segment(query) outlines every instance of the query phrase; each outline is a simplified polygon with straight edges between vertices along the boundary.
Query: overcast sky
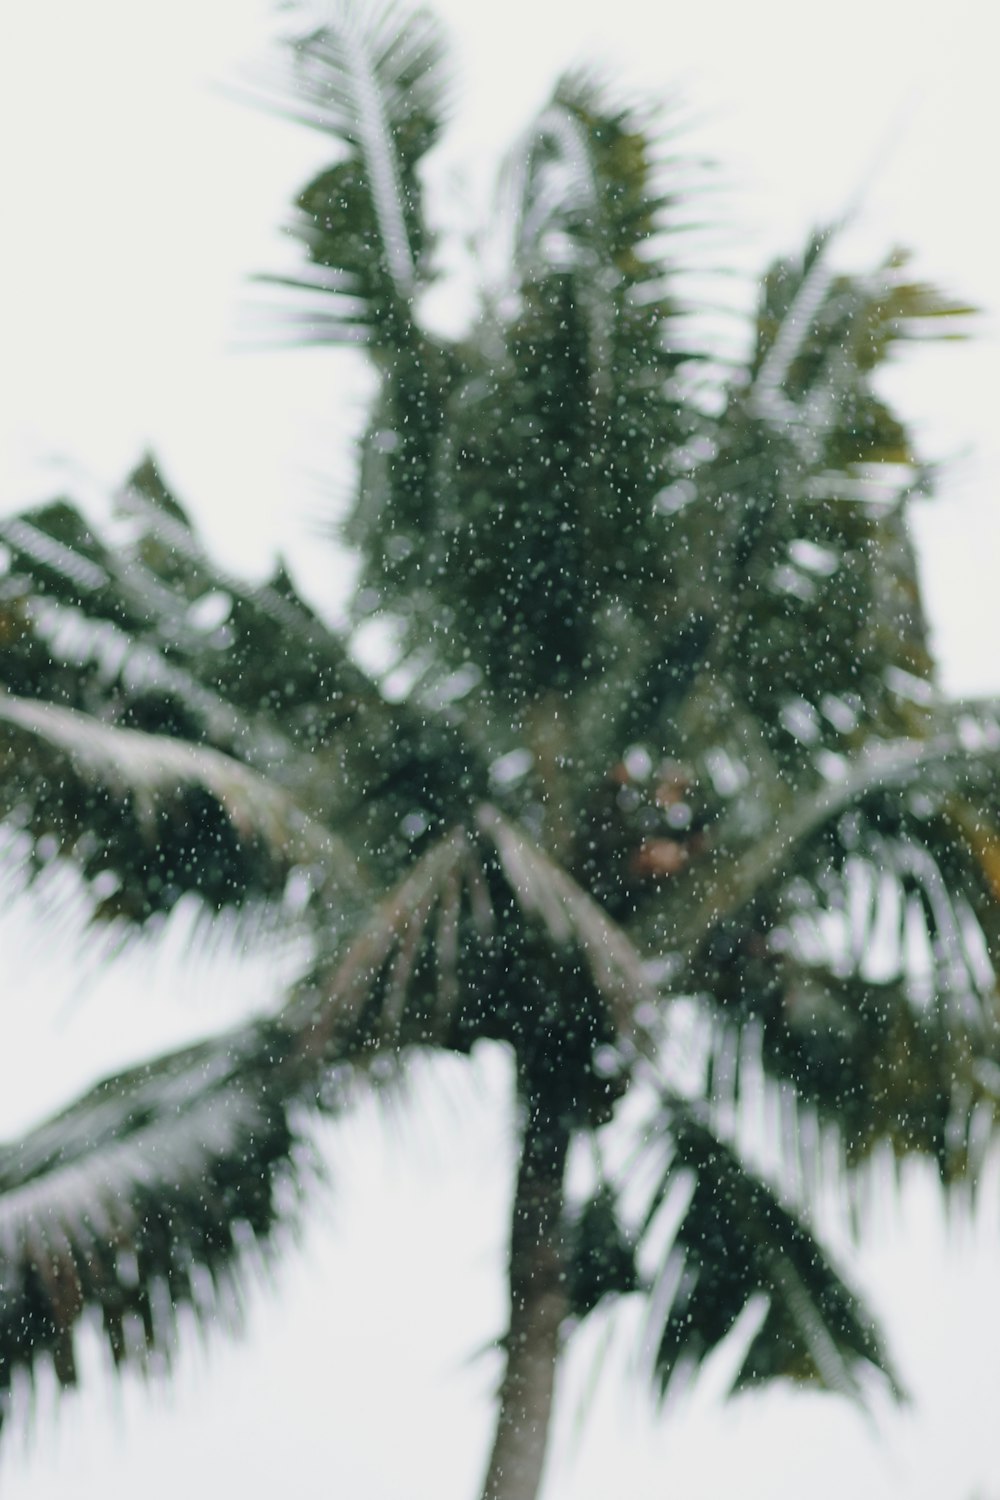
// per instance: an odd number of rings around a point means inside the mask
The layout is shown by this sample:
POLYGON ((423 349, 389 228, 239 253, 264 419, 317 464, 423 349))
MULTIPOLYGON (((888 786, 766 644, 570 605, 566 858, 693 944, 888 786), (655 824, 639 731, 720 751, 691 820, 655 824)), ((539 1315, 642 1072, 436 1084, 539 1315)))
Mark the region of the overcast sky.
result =
MULTIPOLYGON (((288 256, 277 230, 293 192, 323 158, 323 142, 238 104, 225 90, 265 49, 274 18, 262 0, 181 0, 150 7, 127 0, 50 0, 0 13, 0 93, 4 218, 0 256, 0 502, 7 510, 69 490, 97 505, 149 444, 227 563, 260 574, 281 547, 319 604, 333 610, 349 583, 349 564, 314 538, 332 499, 314 474, 350 475, 346 446, 366 389, 355 368, 331 353, 248 354, 234 349, 247 276, 288 256)), ((723 163, 726 252, 746 274, 841 210, 871 175, 863 212, 842 253, 863 265, 899 242, 916 250, 918 271, 985 309, 976 343, 916 355, 890 379, 933 456, 946 460, 938 500, 920 510, 917 533, 945 684, 956 693, 1000 692, 996 575, 1000 552, 996 245, 997 24, 987 3, 849 0, 818 10, 785 0, 676 6, 643 0, 507 0, 503 7, 444 0, 461 85, 451 135, 432 172, 454 201, 478 202, 498 157, 567 64, 594 59, 655 93, 680 91, 698 119, 693 141, 723 163)), ((351 1127, 335 1147, 341 1181, 334 1204, 280 1274, 278 1295, 256 1298, 246 1341, 189 1354, 174 1389, 127 1387, 117 1407, 103 1380, 40 1427, 33 1454, 16 1444, 0 1461, 4 1494, 13 1500, 205 1493, 209 1479, 250 1500, 295 1483, 366 1500, 464 1500, 473 1494, 488 1438, 493 1363, 471 1357, 502 1327, 502 1237, 510 1158, 503 1064, 488 1058, 474 1090, 455 1081, 448 1114, 427 1106, 404 1131, 351 1127)), ((917 1401, 903 1414, 877 1404, 875 1425, 838 1403, 774 1393, 719 1409, 723 1369, 658 1425, 612 1351, 602 1388, 574 1428, 596 1351, 583 1347, 569 1374, 546 1500, 742 1495, 968 1500, 1000 1496, 1000 1461, 990 1440, 1000 1363, 1000 1217, 947 1239, 926 1183, 912 1183, 901 1219, 884 1210, 856 1261, 917 1401)), ((180 986, 175 958, 128 966, 81 991, 75 970, 21 907, 2 922, 19 1019, 0 1079, 0 1134, 51 1105, 94 1073, 267 1000, 275 979, 262 963, 200 965, 180 986)))

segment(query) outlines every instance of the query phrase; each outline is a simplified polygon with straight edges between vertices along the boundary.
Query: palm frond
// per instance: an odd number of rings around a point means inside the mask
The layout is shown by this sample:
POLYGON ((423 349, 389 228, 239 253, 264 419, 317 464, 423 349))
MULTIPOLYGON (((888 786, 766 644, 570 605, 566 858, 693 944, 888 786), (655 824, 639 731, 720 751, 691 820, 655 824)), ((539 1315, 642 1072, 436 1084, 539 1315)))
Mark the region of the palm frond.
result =
POLYGON ((125 916, 140 922, 170 909, 186 890, 218 907, 280 898, 292 869, 301 868, 323 883, 344 877, 354 864, 339 841, 307 817, 283 789, 221 752, 172 738, 102 723, 73 709, 2 694, 0 710, 0 814, 28 835, 35 859, 69 858, 93 885, 101 916, 125 916))
POLYGON ((647 1029, 657 996, 641 956, 625 932, 579 884, 532 840, 525 830, 509 822, 492 806, 482 805, 477 812, 477 822, 495 850, 505 886, 525 922, 541 929, 556 961, 568 979, 576 967, 606 1010, 624 1057, 639 1050, 649 1054, 654 1048, 647 1029))
POLYGON ((284 780, 301 781, 304 767, 296 752, 312 747, 333 713, 359 698, 375 699, 375 690, 349 658, 346 643, 307 604, 280 563, 266 583, 251 584, 222 567, 209 553, 163 481, 155 461, 148 457, 136 468, 114 498, 119 530, 125 529, 124 567, 141 570, 160 598, 164 596, 185 619, 186 632, 170 631, 147 604, 146 619, 172 667, 188 673, 197 687, 223 698, 239 715, 239 755, 284 780))
POLYGON ((583 1319, 608 1299, 640 1291, 641 1281, 636 1264, 636 1249, 633 1237, 623 1227, 615 1195, 608 1183, 601 1183, 586 1201, 570 1214, 568 1222, 567 1275, 571 1315, 583 1319))
POLYGON ((652 112, 620 107, 590 79, 566 78, 516 150, 502 179, 498 219, 514 222, 503 288, 490 296, 481 327, 454 349, 460 372, 438 386, 448 401, 430 501, 438 519, 404 533, 411 550, 409 570, 401 570, 412 643, 433 637, 436 656, 451 668, 472 664, 501 699, 526 706, 550 691, 559 692, 618 651, 609 614, 630 616, 641 594, 645 629, 651 594, 675 595, 654 495, 667 482, 669 452, 691 436, 700 421, 677 374, 685 360, 675 326, 680 310, 664 240, 679 232, 668 211, 683 189, 655 160, 660 127, 652 112), (508 410, 511 420, 497 428, 491 413, 508 410), (437 628, 443 603, 448 612, 448 631, 437 628), (429 572, 438 580, 432 592, 421 589, 429 572))
POLYGON ((292 227, 318 269, 304 281, 309 292, 323 292, 331 307, 312 324, 315 336, 328 331, 334 341, 360 341, 389 344, 410 326, 412 302, 426 271, 428 235, 421 213, 417 165, 440 131, 444 94, 444 47, 438 24, 423 10, 405 10, 394 3, 363 7, 357 0, 341 0, 331 7, 322 25, 292 41, 293 65, 287 84, 264 85, 263 100, 271 109, 335 138, 342 158, 313 181, 299 197, 300 217, 292 227))
MULTIPOLYGON (((365 855, 400 845, 399 820, 420 814, 439 826, 443 790, 468 773, 467 759, 439 715, 386 701, 376 685, 351 659, 346 638, 319 618, 302 597, 283 566, 264 585, 251 585, 216 564, 177 507, 150 460, 132 474, 118 498, 118 508, 132 529, 131 548, 165 589, 186 600, 200 627, 187 651, 172 641, 169 665, 186 671, 194 684, 185 701, 198 705, 198 690, 222 696, 238 716, 238 732, 233 739, 207 734, 204 720, 188 733, 236 755, 284 786, 316 819, 351 836, 362 824, 365 855), (201 622, 213 608, 224 616, 213 629, 201 622)), ((128 703, 129 719, 144 728, 152 706, 135 702, 136 693, 112 679, 128 703)))
MULTIPOLYGON (((660 235, 671 229, 670 211, 689 199, 694 187, 696 163, 665 156, 669 130, 662 111, 620 105, 593 77, 578 73, 565 76, 505 169, 511 181, 516 234, 514 259, 521 276, 532 281, 557 271, 578 272, 582 290, 587 277, 619 312, 615 288, 620 284, 636 290, 661 287, 667 279, 663 262, 655 253, 660 235)), ((670 302, 657 299, 657 311, 666 313, 670 302)))
POLYGON ((322 959, 311 976, 300 985, 286 1012, 301 1039, 302 1057, 317 1060, 353 1056, 372 1048, 383 1051, 405 1045, 453 1045, 465 1050, 480 1032, 496 967, 492 955, 497 916, 478 852, 461 826, 434 843, 332 959, 322 959))
POLYGON ((731 843, 724 824, 718 829, 715 857, 700 861, 693 869, 682 898, 673 903, 669 941, 680 950, 691 953, 712 931, 754 899, 755 895, 786 872, 795 872, 803 849, 845 813, 887 796, 898 800, 914 785, 940 795, 978 789, 987 802, 993 802, 999 747, 989 734, 979 745, 971 748, 960 727, 942 730, 941 734, 872 745, 837 769, 837 774, 827 783, 793 795, 770 832, 746 835, 731 843))
MULTIPOLYGON (((781 759, 797 753, 788 723, 802 699, 829 737, 822 697, 843 720, 842 702, 883 735, 914 731, 916 716, 899 686, 909 676, 930 693, 932 661, 906 513, 908 499, 928 491, 933 476, 919 458, 912 434, 884 400, 874 378, 899 338, 930 328, 960 335, 970 309, 905 276, 905 257, 894 256, 873 275, 844 275, 833 271, 829 236, 816 236, 800 262, 782 261, 765 278, 753 353, 742 373, 725 384, 718 416, 673 456, 678 475, 662 494, 669 506, 668 549, 687 558, 677 577, 676 608, 681 620, 702 619, 707 627, 694 692, 723 690, 746 706, 781 759)), ((663 727, 678 723, 676 691, 670 691, 663 727)), ((674 666, 669 638, 660 644, 667 681, 674 666)))
MULTIPOLYGON (((260 711, 267 693, 248 694, 261 686, 256 674, 241 695, 242 675, 223 671, 237 654, 270 655, 279 631, 308 635, 313 653, 319 647, 318 623, 271 588, 249 589, 212 564, 150 458, 135 469, 119 497, 123 518, 104 536, 65 500, 0 523, 0 534, 9 554, 2 609, 7 617, 3 675, 8 689, 24 696, 43 697, 100 715, 112 708, 116 719, 132 726, 208 742, 267 768, 294 755, 291 744, 274 717, 260 711)), ((334 654, 328 634, 326 657, 334 654)))
MULTIPOLYGON (((177 741, 174 749, 163 747, 169 764, 179 767, 182 745, 215 750, 272 781, 317 824, 340 827, 366 860, 385 858, 395 872, 408 841, 400 834, 400 820, 418 815, 438 826, 448 790, 469 774, 469 758, 440 714, 386 702, 375 683, 351 660, 345 640, 308 607, 281 566, 263 585, 249 584, 214 562, 152 460, 148 457, 136 468, 116 498, 116 517, 100 530, 64 501, 0 524, 9 555, 5 576, 0 576, 0 630, 4 639, 3 676, 10 694, 80 710, 96 721, 177 741)), ((14 777, 7 804, 19 793, 14 777)))
MULTIPOLYGON (((748 799, 719 819, 712 845, 661 903, 663 941, 688 955, 671 982, 703 994, 718 1030, 712 1050, 721 1058, 744 1045, 731 1033, 750 1034, 766 1074, 783 1081, 824 1123, 836 1125, 846 1165, 855 1164, 885 1143, 899 1156, 918 1151, 933 1157, 945 1182, 974 1178, 982 1159, 983 1129, 1000 1115, 997 1087, 996 1015, 1000 954, 993 856, 999 822, 996 793, 1000 730, 985 704, 976 713, 932 710, 928 738, 874 744, 819 787, 785 788, 773 820, 745 821, 748 799)), ((751 1069, 751 1088, 760 1087, 759 1069, 751 1069)))
MULTIPOLYGON (((358 0, 339 0, 320 26, 293 41, 293 66, 286 82, 265 93, 263 102, 334 137, 339 157, 301 191, 291 232, 304 246, 311 265, 306 274, 276 277, 291 310, 290 335, 296 342, 364 344, 382 377, 378 406, 363 445, 360 492, 344 533, 367 557, 358 616, 373 613, 418 579, 429 548, 426 518, 445 488, 447 468, 439 465, 444 409, 457 374, 450 346, 432 338, 419 326, 420 294, 431 282, 432 237, 423 213, 419 164, 437 136, 445 109, 444 47, 437 24, 424 12, 390 3, 364 7, 358 0), (368 546, 389 520, 394 545, 368 546)), ((280 311, 270 328, 280 329, 280 311)))
POLYGON ((179 1312, 187 1308, 204 1328, 240 1307, 240 1290, 255 1254, 267 1256, 279 1225, 293 1222, 302 1189, 320 1171, 303 1124, 295 1114, 281 1069, 282 1033, 273 1022, 252 1025, 108 1078, 61 1114, 0 1151, 0 1417, 20 1369, 32 1376, 47 1358, 63 1387, 77 1383, 76 1340, 81 1323, 97 1324, 114 1362, 169 1365, 175 1345, 179 1312))
POLYGON ((626 935, 585 892, 521 830, 485 803, 476 810, 477 833, 458 827, 430 847, 351 938, 301 984, 288 1012, 301 1041, 303 1056, 316 1060, 434 1044, 465 1052, 479 1037, 508 1041, 520 1052, 533 1045, 546 1066, 562 1070, 574 1096, 565 1103, 567 1112, 590 1122, 607 1118, 638 1058, 654 1059, 655 988, 647 978, 641 957, 626 935), (604 1047, 599 1075, 592 1078, 566 1059, 604 1047))
POLYGON ((859 1298, 852 1292, 805 1220, 780 1200, 776 1192, 686 1106, 676 1103, 666 1109, 656 1143, 669 1159, 651 1194, 640 1243, 661 1231, 661 1220, 677 1222, 660 1257, 650 1295, 648 1338, 652 1347, 652 1372, 662 1395, 685 1378, 728 1336, 754 1299, 763 1295, 767 1305, 737 1373, 734 1390, 783 1376, 858 1399, 863 1397, 862 1371, 882 1372, 897 1395, 901 1393, 878 1331, 859 1298))
MULTIPOLYGON (((935 286, 904 279, 909 255, 897 250, 870 276, 851 277, 836 273, 831 254, 840 225, 813 234, 799 263, 786 260, 774 265, 765 280, 750 401, 754 411, 768 423, 780 427, 791 422, 803 441, 813 444, 833 428, 838 397, 850 388, 855 398, 867 374, 885 360, 895 340, 916 337, 964 338, 963 322, 977 310, 942 294, 935 286), (802 401, 812 398, 807 424, 802 422, 802 401)), ((874 397, 868 392, 869 409, 875 410, 874 397)))

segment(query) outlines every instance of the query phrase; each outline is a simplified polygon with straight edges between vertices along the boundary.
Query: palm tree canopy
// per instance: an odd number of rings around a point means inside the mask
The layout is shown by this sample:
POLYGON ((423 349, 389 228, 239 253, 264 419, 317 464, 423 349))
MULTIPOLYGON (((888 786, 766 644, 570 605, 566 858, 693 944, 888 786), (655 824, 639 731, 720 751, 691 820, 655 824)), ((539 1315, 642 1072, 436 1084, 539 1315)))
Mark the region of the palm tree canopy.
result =
POLYGON ((134 929, 160 924, 183 896, 309 933, 312 960, 277 1016, 113 1078, 0 1154, 0 1390, 48 1351, 70 1384, 76 1323, 96 1309, 116 1359, 169 1347, 177 1305, 206 1314, 254 1241, 270 1244, 308 1155, 308 1110, 341 1108, 355 1081, 394 1072, 412 1046, 467 1050, 487 1038, 514 1050, 525 1118, 560 1135, 601 1132, 632 1083, 650 1100, 643 1161, 564 1216, 569 1311, 583 1317, 611 1296, 649 1290, 656 1385, 662 1391, 724 1339, 754 1293, 769 1299, 737 1383, 786 1375, 857 1395, 862 1365, 892 1369, 874 1325, 808 1224, 822 1129, 835 1128, 846 1173, 880 1150, 933 1156, 946 1183, 973 1179, 997 1118, 996 969, 1000 940, 1000 704, 949 704, 937 690, 906 514, 934 482, 877 379, 901 340, 960 333, 968 309, 911 278, 898 252, 867 274, 837 271, 831 232, 767 270, 740 361, 719 359, 675 269, 698 179, 665 112, 634 106, 582 74, 565 77, 500 174, 492 275, 466 332, 446 339, 421 319, 437 243, 423 205, 421 162, 444 126, 444 42, 426 13, 345 3, 290 47, 287 67, 260 86, 266 102, 330 137, 332 162, 298 194, 291 227, 305 251, 302 275, 272 279, 292 339, 363 346, 380 376, 345 534, 362 562, 352 621, 388 617, 407 694, 389 696, 283 571, 252 587, 217 567, 151 457, 123 485, 107 528, 96 528, 65 498, 1 523, 0 808, 25 879, 70 860, 84 881, 94 920, 134 929), (737 1123, 743 1090, 779 1089, 793 1125, 772 1163, 748 1162, 737 1123), (672 1061, 679 1005, 701 1016, 701 1058, 682 1071, 672 1061))

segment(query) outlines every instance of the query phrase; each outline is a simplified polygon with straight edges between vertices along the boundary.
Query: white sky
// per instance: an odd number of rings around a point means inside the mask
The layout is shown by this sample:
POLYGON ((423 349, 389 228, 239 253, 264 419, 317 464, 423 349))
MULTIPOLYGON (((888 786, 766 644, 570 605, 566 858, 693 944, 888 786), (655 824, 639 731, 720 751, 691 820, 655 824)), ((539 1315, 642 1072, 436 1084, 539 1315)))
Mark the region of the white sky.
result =
MULTIPOLYGON (((150 443, 227 564, 261 572, 280 545, 318 602, 334 608, 349 575, 346 562, 314 539, 329 498, 310 477, 318 470, 349 474, 343 455, 365 384, 335 353, 241 354, 231 348, 247 274, 279 264, 285 251, 275 230, 293 191, 322 159, 323 141, 254 113, 217 89, 260 52, 272 23, 263 0, 183 0, 150 8, 127 0, 44 0, 0 12, 0 129, 5 213, 0 255, 0 503, 8 510, 63 490, 100 496, 150 443)), ((697 140, 723 163, 732 260, 749 271, 843 208, 888 140, 893 143, 845 251, 869 261, 896 242, 915 248, 919 271, 986 309, 978 343, 920 355, 892 377, 931 454, 950 459, 938 500, 919 517, 923 564, 945 683, 955 692, 998 692, 996 565, 1000 556, 996 246, 997 26, 989 4, 851 0, 817 10, 784 0, 677 7, 640 0, 508 0, 502 8, 445 0, 462 88, 451 139, 434 172, 478 202, 487 171, 567 63, 595 59, 658 91, 678 85, 699 116, 697 140)), ((502 1325, 502 1227, 509 1154, 501 1071, 491 1064, 480 1086, 398 1133, 351 1127, 335 1153, 342 1179, 331 1224, 319 1223, 280 1276, 280 1295, 256 1299, 248 1340, 188 1358, 173 1389, 125 1389, 118 1418, 103 1382, 40 1426, 35 1451, 0 1458, 10 1500, 204 1492, 207 1476, 249 1500, 298 1484, 370 1499, 473 1496, 488 1438, 491 1363, 464 1361, 502 1325)), ((720 1410, 712 1382, 661 1424, 648 1422, 638 1386, 615 1376, 615 1356, 574 1450, 569 1396, 545 1500, 657 1495, 842 1496, 945 1500, 1000 1494, 1000 1461, 990 1440, 1000 1365, 1000 1225, 992 1221, 949 1246, 925 1185, 913 1184, 900 1221, 885 1211, 857 1260, 918 1403, 903 1415, 877 1408, 877 1430, 839 1403, 773 1392, 720 1410)), ((150 974, 128 963, 84 995, 21 907, 3 925, 21 1043, 0 1066, 0 1133, 96 1071, 209 1025, 268 991, 266 969, 202 969, 180 989, 169 956, 150 974), (26 1086, 25 1055, 38 1067, 26 1086)), ((586 1382, 582 1356, 566 1384, 586 1382)))

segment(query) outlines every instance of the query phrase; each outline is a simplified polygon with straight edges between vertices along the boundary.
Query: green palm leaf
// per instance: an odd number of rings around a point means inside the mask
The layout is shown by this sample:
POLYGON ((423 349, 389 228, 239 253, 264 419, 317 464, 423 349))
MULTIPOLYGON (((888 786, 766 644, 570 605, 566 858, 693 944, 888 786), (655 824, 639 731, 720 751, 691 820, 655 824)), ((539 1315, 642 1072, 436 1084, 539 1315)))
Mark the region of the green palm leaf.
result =
POLYGON ((217 750, 171 738, 105 724, 70 708, 3 695, 0 702, 0 812, 29 835, 35 855, 70 857, 96 888, 100 915, 127 916, 138 922, 170 909, 185 891, 193 891, 214 906, 280 898, 292 869, 312 870, 322 883, 347 876, 353 863, 342 845, 310 820, 282 788, 217 750))
POLYGON ((305 278, 273 278, 279 285, 320 295, 314 314, 299 311, 315 336, 330 335, 333 342, 360 340, 390 349, 410 323, 412 300, 425 273, 427 232, 421 215, 418 163, 439 133, 442 113, 443 47, 438 25, 423 11, 404 13, 396 4, 369 7, 345 0, 331 8, 323 26, 294 40, 291 86, 268 88, 264 98, 276 111, 333 137, 342 149, 341 159, 308 186, 299 199, 300 216, 293 227, 317 268, 305 278))
POLYGON ((651 1294, 648 1336, 654 1348, 652 1366, 661 1394, 688 1375, 730 1334, 753 1298, 763 1295, 767 1306, 737 1372, 735 1390, 783 1375, 861 1400, 860 1370, 881 1371, 899 1394, 884 1345, 867 1311, 839 1274, 807 1223, 684 1105, 668 1107, 661 1140, 668 1162, 652 1193, 643 1235, 655 1233, 661 1214, 669 1216, 679 1190, 685 1202, 659 1265, 651 1294))
POLYGON ((477 1007, 489 993, 494 970, 491 955, 497 918, 478 851, 465 831, 459 827, 432 845, 332 958, 322 959, 291 1000, 288 1015, 301 1036, 304 1056, 318 1060, 357 1055, 369 1047, 387 1051, 409 1044, 469 1046, 482 1019, 477 1007))
POLYGON ((187 1308, 204 1328, 239 1311, 239 1291, 256 1251, 267 1256, 280 1223, 291 1223, 304 1185, 319 1169, 281 1068, 282 1032, 273 1022, 252 1025, 108 1078, 61 1114, 0 1151, 0 1413, 19 1369, 33 1374, 49 1356, 62 1386, 76 1384, 76 1333, 83 1321, 97 1321, 114 1361, 169 1364, 176 1344, 178 1313, 187 1308))
POLYGON ((626 1054, 651 1050, 653 1044, 646 1029, 656 995, 641 955, 624 932, 589 894, 522 829, 505 820, 492 806, 480 806, 476 821, 494 849, 503 880, 508 908, 511 898, 526 923, 542 930, 553 960, 563 975, 562 985, 572 993, 571 974, 578 973, 596 997, 626 1054))
POLYGON ((979 793, 987 806, 994 802, 1000 744, 988 733, 974 749, 960 726, 928 737, 873 744, 839 769, 836 779, 796 795, 790 785, 772 830, 749 837, 739 832, 740 809, 734 807, 729 837, 725 820, 716 829, 717 851, 711 860, 699 861, 671 913, 674 925, 670 940, 687 953, 697 948, 710 933, 785 873, 793 873, 801 866, 803 849, 845 814, 885 798, 900 799, 917 784, 928 797, 979 793))
POLYGON ((466 1047, 478 1035, 510 1040, 526 1022, 523 1005, 536 1006, 535 1025, 546 1015, 556 1028, 559 1011, 578 1026, 590 1014, 597 1035, 622 1038, 622 1059, 654 1050, 646 1027, 656 995, 637 949, 594 900, 520 829, 486 803, 476 810, 477 835, 459 827, 430 847, 334 957, 322 960, 293 1001, 291 1011, 316 1056, 349 1053, 371 1042, 382 1048, 416 1043, 466 1047), (546 994, 524 987, 527 966, 548 965, 560 974, 560 986, 573 1000, 561 1004, 557 988, 546 994))

